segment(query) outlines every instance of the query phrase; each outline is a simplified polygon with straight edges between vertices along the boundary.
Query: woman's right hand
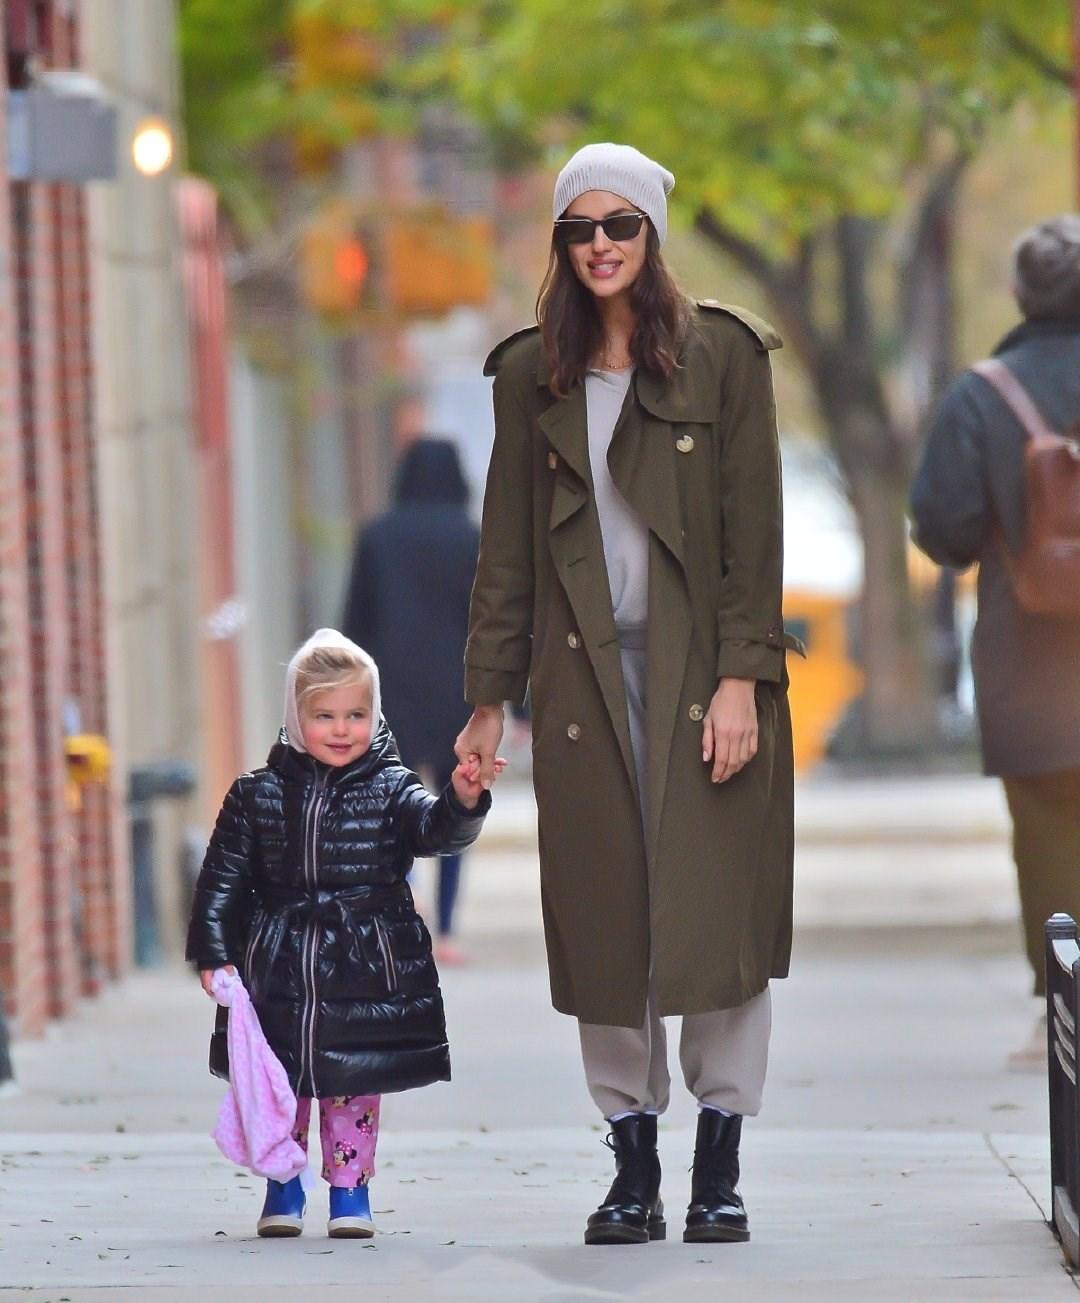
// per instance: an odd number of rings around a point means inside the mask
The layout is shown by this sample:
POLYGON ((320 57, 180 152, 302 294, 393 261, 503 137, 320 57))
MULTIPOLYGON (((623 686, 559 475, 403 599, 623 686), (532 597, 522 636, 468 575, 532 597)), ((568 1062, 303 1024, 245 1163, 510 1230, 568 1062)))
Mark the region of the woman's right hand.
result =
POLYGON ((456 740, 454 749, 459 763, 467 765, 472 760, 478 760, 481 788, 490 790, 496 776, 495 760, 498 747, 503 735, 503 704, 495 705, 477 706, 468 722, 456 740))
MULTIPOLYGON (((211 982, 213 975, 218 969, 206 969, 199 972, 200 981, 205 994, 212 999, 215 999, 211 987, 211 982)), ((234 965, 224 965, 224 970, 234 976, 237 970, 234 965)))

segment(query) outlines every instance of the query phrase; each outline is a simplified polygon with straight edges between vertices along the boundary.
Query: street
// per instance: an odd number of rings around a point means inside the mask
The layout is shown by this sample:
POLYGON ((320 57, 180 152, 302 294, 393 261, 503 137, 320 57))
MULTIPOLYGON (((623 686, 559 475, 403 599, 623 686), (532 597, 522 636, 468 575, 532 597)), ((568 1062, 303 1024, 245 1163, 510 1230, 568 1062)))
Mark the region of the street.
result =
POLYGON ((713 1299, 726 1283, 743 1299, 1066 1299, 1075 1291, 1044 1221, 1048 1202, 1045 1077, 1007 1073, 1005 1057, 1027 1038, 1037 1012, 1021 957, 1007 847, 993 785, 961 779, 926 784, 922 800, 871 784, 809 789, 801 801, 797 937, 792 980, 775 984, 773 1050, 764 1111, 744 1132, 742 1189, 753 1223, 750 1245, 688 1246, 680 1241, 693 1139, 693 1106, 678 1084, 660 1132, 669 1240, 623 1251, 583 1247, 581 1227, 611 1181, 611 1160, 581 1079, 575 1026, 548 1005, 526 794, 512 788, 469 864, 461 936, 474 962, 443 974, 455 1073, 453 1083, 386 1099, 373 1201, 380 1232, 372 1243, 326 1240, 324 1185, 312 1192, 305 1235, 297 1241, 258 1241, 253 1232, 263 1184, 222 1160, 208 1136, 222 1088, 204 1072, 211 1010, 190 974, 172 968, 141 973, 39 1040, 16 1044, 19 1093, 0 1099, 0 1277, 6 1297, 45 1301, 286 1299, 305 1286, 321 1299, 427 1300, 713 1299), (871 847, 855 834, 862 820, 880 839, 871 847), (846 811, 841 837, 833 812, 846 811))

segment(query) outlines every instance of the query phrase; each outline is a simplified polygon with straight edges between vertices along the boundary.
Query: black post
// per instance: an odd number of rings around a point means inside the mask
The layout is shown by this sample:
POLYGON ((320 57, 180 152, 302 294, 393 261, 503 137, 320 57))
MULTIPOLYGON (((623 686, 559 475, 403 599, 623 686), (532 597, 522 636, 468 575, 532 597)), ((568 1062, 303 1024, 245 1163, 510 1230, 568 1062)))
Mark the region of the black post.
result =
POLYGON ((13 1080, 14 1074, 10 1054, 10 1042, 5 1012, 3 991, 0 989, 0 1087, 13 1080))
POLYGON ((160 951, 160 941, 154 864, 153 801, 160 799, 181 799, 189 795, 195 786, 195 771, 185 761, 163 760, 134 767, 129 771, 128 800, 132 863, 135 955, 136 963, 143 967, 157 962, 160 951))
POLYGON ((1080 1096, 1076 1069, 1080 1059, 1080 948, 1077 925, 1069 915, 1057 912, 1045 924, 1046 983, 1051 1172, 1051 1225, 1060 1240, 1067 1259, 1075 1266, 1080 1262, 1080 1224, 1076 1215, 1080 1199, 1080 1096))

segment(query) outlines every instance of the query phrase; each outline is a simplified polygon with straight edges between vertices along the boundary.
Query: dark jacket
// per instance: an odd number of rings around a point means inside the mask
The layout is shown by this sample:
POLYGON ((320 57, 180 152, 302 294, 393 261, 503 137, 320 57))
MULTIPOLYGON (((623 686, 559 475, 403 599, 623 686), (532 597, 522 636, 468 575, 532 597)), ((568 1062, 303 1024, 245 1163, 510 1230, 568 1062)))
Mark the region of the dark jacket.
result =
POLYGON ((266 766, 237 778, 225 799, 196 885, 186 955, 201 969, 235 963, 249 988, 264 1032, 298 1095, 315 1097, 385 1093, 449 1079, 450 1069, 442 1002, 428 931, 415 910, 406 877, 415 857, 462 850, 476 839, 491 800, 486 792, 475 811, 465 811, 449 788, 435 799, 400 762, 384 722, 366 754, 338 770, 279 743, 266 766))
POLYGON ((466 512, 468 494, 455 447, 446 440, 420 439, 409 448, 399 468, 394 508, 365 527, 358 536, 342 631, 372 654, 380 667, 384 712, 407 764, 415 768, 428 764, 440 772, 454 763, 453 744, 470 713, 463 697, 462 668, 467 632, 469 597, 478 557, 479 531, 466 512))
POLYGON ((639 795, 611 596, 592 484, 584 385, 556 400, 540 338, 535 328, 508 339, 491 355, 496 433, 488 477, 466 665, 466 696, 475 704, 522 700, 528 685, 533 713, 533 776, 538 809, 542 896, 554 1007, 591 1023, 641 1027, 651 972, 661 1015, 699 1013, 738 1006, 788 971, 791 936, 793 840, 793 763, 785 656, 792 645, 782 623, 782 526, 780 466, 769 353, 781 344, 776 332, 752 314, 705 300, 696 310, 675 371, 667 381, 641 368, 635 374, 606 456, 615 485, 649 530, 647 792, 639 795), (702 758, 702 718, 721 677, 755 678, 760 744, 755 758, 727 782, 715 785, 702 758))
MULTIPOLYGON (((937 562, 963 568, 978 562, 978 613, 971 651, 985 772, 1002 776, 1025 776, 1080 767, 1080 620, 1027 614, 1016 602, 1003 557, 1003 547, 1019 552, 1025 532, 1024 431, 996 391, 982 378, 968 371, 953 384, 939 406, 912 490, 916 542, 937 562)), ((1007 335, 994 352, 1014 371, 1052 427, 1066 433, 1080 423, 1080 320, 1026 322, 1007 335)))

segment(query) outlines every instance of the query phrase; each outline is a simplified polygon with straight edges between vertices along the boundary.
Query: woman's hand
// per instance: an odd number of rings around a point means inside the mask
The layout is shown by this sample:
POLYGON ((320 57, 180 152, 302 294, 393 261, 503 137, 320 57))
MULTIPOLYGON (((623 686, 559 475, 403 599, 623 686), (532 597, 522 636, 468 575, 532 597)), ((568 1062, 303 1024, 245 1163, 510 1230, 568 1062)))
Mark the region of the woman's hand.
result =
POLYGON ((496 776, 496 753, 503 734, 503 708, 501 704, 477 706, 468 722, 456 740, 454 749, 458 760, 462 765, 474 760, 478 762, 479 785, 482 790, 490 790, 496 776))
POLYGON ((739 771, 754 757, 758 748, 758 724, 755 697, 755 679, 723 678, 711 701, 703 723, 703 762, 712 764, 712 782, 721 784, 739 771))
MULTIPOLYGON (((200 981, 205 994, 212 999, 215 998, 211 989, 211 982, 214 972, 219 971, 216 969, 206 969, 199 972, 200 981)), ((224 965, 225 971, 235 976, 237 970, 234 965, 224 965)))
MULTIPOLYGON (((482 793, 485 789, 480 780, 480 761, 475 756, 455 767, 452 773, 451 782, 456 796, 461 805, 470 810, 476 807, 482 793)), ((493 763, 493 768, 496 778, 508 764, 505 759, 496 756, 493 763)))

